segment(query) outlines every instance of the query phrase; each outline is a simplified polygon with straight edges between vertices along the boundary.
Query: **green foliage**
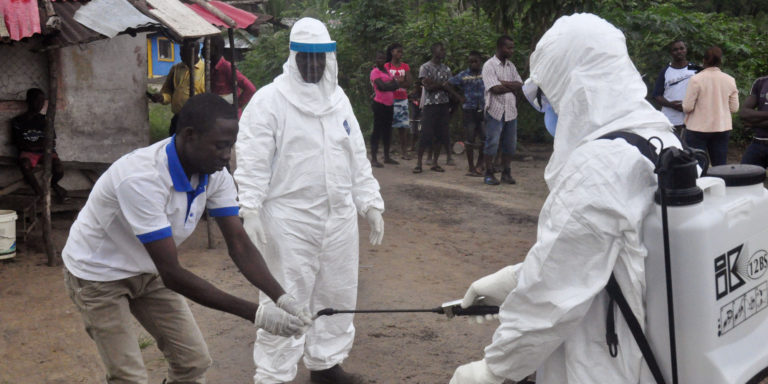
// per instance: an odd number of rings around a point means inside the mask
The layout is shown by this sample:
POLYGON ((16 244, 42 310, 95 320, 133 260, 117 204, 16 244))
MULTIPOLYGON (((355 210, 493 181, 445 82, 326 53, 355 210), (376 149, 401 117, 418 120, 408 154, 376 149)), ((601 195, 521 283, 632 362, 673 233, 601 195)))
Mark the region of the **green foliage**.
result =
POLYGON ((258 44, 256 49, 249 51, 243 61, 238 64, 238 69, 253 82, 255 86, 259 88, 272 82, 275 77, 282 73, 282 66, 287 58, 289 53, 289 30, 280 29, 270 34, 264 33, 258 40, 258 44))
POLYGON ((339 69, 339 84, 346 92, 352 104, 357 118, 363 131, 367 133, 372 129, 372 113, 370 105, 373 92, 369 79, 376 51, 386 50, 386 46, 399 38, 398 28, 403 25, 405 18, 405 2, 398 0, 393 0, 385 8, 380 1, 368 0, 354 0, 341 6, 338 13, 341 17, 330 24, 332 37, 337 41, 337 57, 339 69))
POLYGON ((170 122, 173 115, 171 111, 170 105, 164 105, 156 103, 149 103, 149 112, 150 134, 150 143, 154 143, 167 137, 168 137, 170 122))
MULTIPOLYGON (((658 73, 669 61, 668 44, 675 39, 681 39, 687 43, 689 61, 701 63, 705 51, 715 44, 723 50, 723 71, 736 79, 742 102, 749 93, 751 85, 755 78, 768 74, 768 46, 763 26, 750 19, 738 18, 724 14, 699 12, 685 9, 687 3, 681 2, 680 6, 674 3, 654 4, 646 8, 629 12, 606 10, 601 15, 624 31, 627 39, 628 50, 636 66, 651 90, 658 73)), ((749 139, 737 117, 734 121, 733 141, 742 142, 749 139)))
MULTIPOLYGON (((488 57, 493 54, 496 38, 502 34, 510 34, 517 43, 512 61, 525 79, 528 72, 528 58, 540 36, 562 15, 577 12, 593 12, 607 19, 625 32, 629 53, 650 89, 659 71, 670 60, 665 46, 674 39, 680 38, 687 42, 691 61, 700 63, 704 52, 709 46, 718 45, 724 50, 724 71, 735 77, 743 99, 754 79, 768 73, 768 46, 765 41, 765 22, 768 18, 768 0, 670 0, 666 1, 650 0, 454 0, 450 1, 390 0, 383 7, 381 1, 367 0, 270 0, 265 4, 279 9, 279 15, 285 17, 313 16, 324 21, 338 45, 339 82, 349 97, 363 130, 368 132, 372 125, 370 102, 373 93, 368 78, 376 51, 385 49, 391 42, 400 42, 405 48, 404 61, 410 64, 414 78, 418 75, 418 67, 429 59, 429 48, 435 42, 443 42, 448 53, 445 62, 455 74, 466 67, 466 55, 471 50, 478 50, 488 57)), ((268 85, 282 70, 282 66, 288 55, 288 30, 264 30, 259 40, 258 48, 248 54, 240 69, 258 86, 268 85)), ((521 140, 545 141, 549 139, 544 131, 542 117, 523 102, 519 102, 518 134, 521 140)), ((746 137, 737 118, 732 137, 739 141, 746 137)), ((453 116, 454 132, 459 133, 458 113, 453 116)))

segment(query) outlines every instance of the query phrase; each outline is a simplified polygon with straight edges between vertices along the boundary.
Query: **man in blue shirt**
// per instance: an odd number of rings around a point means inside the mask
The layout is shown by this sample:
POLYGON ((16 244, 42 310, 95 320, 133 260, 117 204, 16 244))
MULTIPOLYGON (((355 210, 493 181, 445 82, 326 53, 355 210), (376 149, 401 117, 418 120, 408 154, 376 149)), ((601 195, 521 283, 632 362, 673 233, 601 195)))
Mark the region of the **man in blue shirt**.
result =
POLYGON ((468 165, 468 172, 465 176, 482 177, 482 169, 480 169, 483 159, 483 154, 480 150, 478 156, 476 163, 474 160, 474 148, 481 148, 485 140, 485 135, 483 123, 484 119, 484 87, 481 69, 483 61, 481 55, 478 51, 470 51, 468 58, 468 68, 449 79, 449 83, 455 86, 460 87, 463 91, 463 124, 465 136, 465 150, 467 155, 468 165))
POLYGON ((299 336, 313 322, 307 308, 302 308, 275 280, 255 246, 250 241, 238 216, 237 191, 232 177, 225 168, 238 133, 237 113, 232 105, 214 94, 200 94, 189 99, 180 110, 176 134, 150 146, 138 149, 118 159, 96 182, 86 204, 71 228, 62 256, 65 266, 65 284, 70 297, 81 314, 87 332, 96 344, 105 367, 107 383, 147 383, 147 376, 131 317, 135 318, 152 336, 168 362, 167 383, 202 383, 211 360, 205 343, 190 310, 185 297, 205 306, 239 316, 269 332, 285 336, 299 336), (177 246, 192 234, 205 208, 219 225, 232 259, 248 280, 276 302, 277 306, 264 306, 225 293, 179 264, 177 246))

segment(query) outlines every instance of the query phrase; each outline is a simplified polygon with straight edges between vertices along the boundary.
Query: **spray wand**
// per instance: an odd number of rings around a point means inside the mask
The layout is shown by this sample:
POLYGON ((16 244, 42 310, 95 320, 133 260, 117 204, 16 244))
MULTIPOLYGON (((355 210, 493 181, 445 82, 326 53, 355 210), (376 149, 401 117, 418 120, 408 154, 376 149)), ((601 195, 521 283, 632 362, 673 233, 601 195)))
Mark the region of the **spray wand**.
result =
POLYGON ((352 313, 356 314, 387 313, 433 313, 445 315, 449 318, 457 316, 480 316, 498 314, 499 310, 499 306, 478 305, 474 305, 467 308, 462 308, 460 304, 462 300, 456 300, 444 303, 440 306, 435 308, 419 309, 384 309, 362 310, 339 310, 331 308, 326 308, 319 311, 314 317, 327 316, 338 314, 343 314, 352 313))

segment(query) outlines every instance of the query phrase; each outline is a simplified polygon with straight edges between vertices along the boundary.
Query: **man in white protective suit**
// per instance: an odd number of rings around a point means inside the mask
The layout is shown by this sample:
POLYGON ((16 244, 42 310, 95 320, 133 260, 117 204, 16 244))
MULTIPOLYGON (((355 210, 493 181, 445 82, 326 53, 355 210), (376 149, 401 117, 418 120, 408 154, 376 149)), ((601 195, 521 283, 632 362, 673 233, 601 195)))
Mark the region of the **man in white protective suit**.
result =
POLYGON ((504 379, 521 380, 536 371, 536 384, 652 383, 653 379, 639 348, 617 307, 614 312, 619 354, 612 358, 606 342, 606 319, 609 297, 605 289, 612 271, 635 316, 644 326, 645 259, 647 251, 641 240, 642 221, 652 207, 657 181, 653 163, 623 139, 608 140, 599 138, 609 133, 627 131, 648 138, 656 136, 667 146, 681 147, 667 118, 646 101, 647 88, 629 57, 623 33, 604 20, 590 13, 560 17, 540 40, 530 58, 530 80, 542 90, 558 115, 553 152, 544 174, 550 192, 540 213, 536 242, 522 263, 506 267, 471 284, 461 305, 467 307, 484 295, 486 305, 500 305, 499 325, 481 360, 461 366, 454 373, 451 384, 502 383, 504 379))
MULTIPOLYGON (((295 23, 290 34, 290 55, 283 68, 283 74, 255 94, 242 115, 236 148, 237 168, 234 175, 239 187, 239 198, 245 228, 260 251, 276 279, 302 305, 306 304, 314 314, 322 308, 354 309, 356 305, 359 249, 357 213, 367 218, 371 228, 370 241, 374 246, 382 242, 384 226, 382 215, 384 207, 378 183, 372 174, 363 137, 349 100, 337 83, 336 44, 321 21, 304 17, 295 23)), ((355 331, 351 314, 318 317, 304 336, 299 338, 283 337, 258 331, 254 347, 255 383, 284 383, 296 378, 298 361, 302 356, 313 383, 362 383, 362 377, 343 371, 340 366, 352 348, 355 331)), ((271 305, 270 299, 261 293, 260 304, 271 305)))

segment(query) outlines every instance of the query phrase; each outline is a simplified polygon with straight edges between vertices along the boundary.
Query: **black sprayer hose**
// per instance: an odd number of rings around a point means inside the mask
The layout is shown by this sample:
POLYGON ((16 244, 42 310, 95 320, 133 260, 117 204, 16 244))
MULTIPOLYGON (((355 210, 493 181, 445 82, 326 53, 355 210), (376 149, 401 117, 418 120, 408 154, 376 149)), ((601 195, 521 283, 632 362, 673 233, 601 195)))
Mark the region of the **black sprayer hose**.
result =
POLYGON ((665 261, 666 284, 668 311, 669 334, 670 346, 672 377, 672 384, 678 384, 678 376, 676 350, 674 314, 673 293, 671 271, 671 261, 670 250, 669 233, 666 190, 661 182, 659 184, 662 215, 662 226, 665 261))

